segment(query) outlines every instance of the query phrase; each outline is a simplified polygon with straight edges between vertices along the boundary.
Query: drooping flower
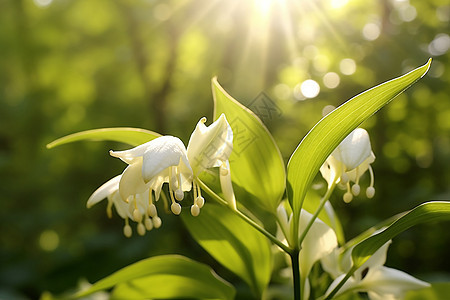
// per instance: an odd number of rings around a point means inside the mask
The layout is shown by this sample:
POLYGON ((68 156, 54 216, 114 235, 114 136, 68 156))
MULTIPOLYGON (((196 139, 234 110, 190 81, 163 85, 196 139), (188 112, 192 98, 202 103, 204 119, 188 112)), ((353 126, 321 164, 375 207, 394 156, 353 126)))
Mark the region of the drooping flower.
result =
POLYGON ((153 228, 159 228, 162 222, 157 213, 156 207, 153 203, 151 191, 147 190, 142 193, 133 195, 132 197, 132 201, 124 202, 119 192, 119 185, 122 175, 118 175, 107 182, 97 189, 90 197, 87 202, 87 208, 91 207, 102 200, 106 198, 108 199, 107 212, 108 217, 112 218, 112 207, 114 207, 120 217, 125 220, 125 225, 123 230, 125 237, 131 237, 132 231, 129 221, 130 219, 138 223, 137 229, 138 235, 144 235, 146 230, 150 230, 153 228))
POLYGON ((180 139, 172 136, 162 136, 143 144, 129 150, 121 151, 110 151, 111 155, 119 158, 128 164, 122 175, 119 186, 119 191, 121 196, 124 201, 129 201, 129 197, 149 189, 154 190, 156 200, 158 202, 162 186, 165 182, 169 183, 169 192, 172 202, 171 209, 174 214, 180 214, 181 208, 175 199, 179 201, 183 200, 185 191, 190 191, 192 186, 193 173, 187 157, 186 148, 180 139))
MULTIPOLYGON (((354 273, 339 290, 335 296, 343 294, 347 292, 367 292, 370 300, 393 299, 402 299, 405 293, 411 290, 424 288, 430 286, 430 284, 420 280, 402 271, 383 266, 386 261, 387 251, 391 241, 389 241, 379 249, 360 267, 354 273)), ((350 269, 352 264, 350 255, 351 251, 349 249, 340 261, 338 257, 338 251, 331 253, 332 258, 328 257, 322 260, 322 265, 327 272, 335 279, 327 290, 326 295, 330 294, 345 276, 350 269)))
MULTIPOLYGON (((219 118, 209 126, 205 126, 206 118, 202 118, 198 123, 190 138, 187 149, 187 155, 193 171, 194 179, 207 169, 215 167, 219 167, 219 175, 222 191, 226 200, 231 207, 236 207, 233 189, 231 182, 231 173, 228 159, 233 149, 233 132, 224 114, 221 114, 219 118)), ((192 215, 198 215, 199 209, 203 206, 204 200, 201 195, 201 191, 198 184, 195 180, 193 181, 194 191, 194 203, 191 208, 192 215)))
POLYGON ((357 128, 348 135, 329 156, 320 169, 322 175, 328 183, 329 188, 333 183, 338 183, 347 188, 347 192, 345 193, 343 198, 345 202, 349 202, 360 193, 360 188, 359 181, 361 176, 367 171, 369 171, 370 177, 370 184, 366 191, 366 196, 371 199, 375 193, 373 168, 369 165, 374 162, 375 156, 372 151, 369 136, 366 130, 361 128, 357 128), (350 185, 350 182, 354 182, 353 186, 350 185))
MULTIPOLYGON (((235 201, 231 181, 228 158, 232 150, 233 133, 223 113, 219 118, 208 127, 204 125, 206 118, 200 120, 190 138, 188 150, 179 138, 171 136, 161 136, 141 145, 125 151, 110 151, 111 156, 119 158, 128 165, 122 174, 107 182, 95 192, 88 201, 88 208, 107 197, 110 204, 115 206, 119 214, 126 222, 124 232, 126 236, 131 236, 131 229, 128 223, 128 218, 138 222, 138 234, 145 233, 145 228, 150 231, 151 225, 141 225, 143 216, 147 219, 157 217, 156 207, 153 200, 158 201, 160 197, 162 187, 164 183, 168 183, 171 203, 171 211, 177 215, 181 213, 181 206, 178 202, 184 200, 184 192, 189 192, 193 187, 194 203, 191 207, 191 214, 197 217, 204 202, 197 179, 200 174, 206 169, 214 167, 220 167, 220 179, 223 192, 227 201, 235 201), (128 204, 128 211, 124 208, 128 204)), ((161 221, 158 217, 156 222, 160 225, 161 221)))

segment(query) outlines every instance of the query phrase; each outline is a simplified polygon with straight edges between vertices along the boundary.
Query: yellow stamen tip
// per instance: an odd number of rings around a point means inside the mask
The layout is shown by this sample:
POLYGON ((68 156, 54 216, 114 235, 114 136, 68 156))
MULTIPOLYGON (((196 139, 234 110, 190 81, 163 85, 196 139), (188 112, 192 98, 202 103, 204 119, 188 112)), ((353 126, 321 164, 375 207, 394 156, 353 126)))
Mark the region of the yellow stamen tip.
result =
POLYGON ((124 226, 123 231, 124 235, 128 238, 130 238, 132 235, 132 230, 131 226, 127 224, 127 225, 124 226))
POLYGON ((345 203, 349 203, 353 200, 353 196, 351 192, 347 192, 343 195, 343 199, 345 203))
POLYGON ((157 216, 156 216, 152 219, 153 221, 154 228, 159 228, 162 224, 162 220, 157 216))
POLYGON ((195 204, 191 206, 191 215, 195 217, 199 215, 200 211, 200 207, 196 204, 195 204))
POLYGON ((146 231, 145 226, 141 223, 139 223, 137 227, 137 231, 140 236, 144 236, 146 231))
POLYGON ((181 212, 181 208, 180 204, 176 203, 175 201, 174 204, 173 202, 171 206, 171 210, 175 215, 179 215, 181 212))

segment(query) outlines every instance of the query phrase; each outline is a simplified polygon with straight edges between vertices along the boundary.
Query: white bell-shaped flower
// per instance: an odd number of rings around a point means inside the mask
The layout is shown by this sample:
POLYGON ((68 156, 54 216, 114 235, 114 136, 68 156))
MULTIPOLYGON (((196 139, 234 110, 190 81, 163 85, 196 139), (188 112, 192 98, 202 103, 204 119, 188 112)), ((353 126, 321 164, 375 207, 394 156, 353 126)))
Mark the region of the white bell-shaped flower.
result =
POLYGON ((170 193, 174 195, 179 202, 184 198, 184 191, 190 191, 192 185, 193 173, 187 157, 186 148, 180 139, 172 136, 162 136, 143 144, 129 150, 121 151, 110 151, 111 155, 120 159, 129 164, 123 173, 119 188, 120 194, 125 202, 130 196, 139 193, 149 188, 155 191, 157 201, 163 184, 168 181, 170 193))
POLYGON ((198 175, 206 169, 214 167, 219 167, 226 163, 233 149, 233 133, 231 128, 226 119, 225 115, 223 113, 218 119, 209 126, 205 126, 206 118, 202 118, 198 123, 195 129, 191 135, 187 149, 187 154, 189 162, 195 175, 198 175))
MULTIPOLYGON (((201 174, 206 169, 220 166, 219 175, 222 191, 226 200, 232 208, 237 206, 231 181, 231 173, 228 159, 233 149, 233 132, 224 114, 221 114, 219 118, 209 126, 205 126, 206 118, 202 118, 198 123, 195 129, 191 135, 187 149, 187 153, 188 159, 193 171, 194 178, 201 174)), ((201 195, 201 191, 195 179, 193 183, 194 189, 194 203, 191 207, 191 214, 195 216, 199 214, 200 210, 204 203, 204 199, 201 195)))
POLYGON ((344 195, 344 201, 348 203, 356 196, 360 194, 359 178, 368 170, 370 174, 370 184, 366 191, 366 197, 371 198, 375 195, 374 182, 374 175, 370 164, 374 162, 375 156, 372 151, 369 136, 366 130, 361 128, 357 128, 348 135, 329 156, 320 169, 322 175, 328 183, 329 188, 333 183, 339 183, 347 188, 347 191, 344 195), (354 182, 353 186, 350 185, 350 182, 354 182))
MULTIPOLYGON (((316 218, 306 235, 301 245, 300 258, 300 270, 301 276, 308 276, 314 264, 322 258, 329 254, 338 246, 337 237, 333 229, 326 224, 321 219, 316 218)), ((302 209, 300 217, 299 232, 301 233, 305 230, 307 225, 313 217, 313 215, 302 209)))
POLYGON ((111 155, 120 159, 128 164, 123 173, 104 184, 88 199, 88 208, 106 197, 109 201, 109 216, 112 205, 114 205, 120 216, 125 219, 126 225, 124 230, 125 236, 131 236, 131 229, 128 223, 128 218, 138 222, 138 233, 142 235, 153 227, 161 226, 161 220, 157 215, 156 207, 153 202, 153 194, 156 201, 159 200, 162 187, 164 183, 168 183, 171 202, 170 208, 173 213, 177 215, 181 213, 181 206, 178 202, 184 200, 184 192, 190 191, 193 186, 194 194, 194 203, 191 208, 192 215, 197 216, 204 204, 197 178, 206 168, 220 167, 220 181, 226 200, 235 208, 235 202, 230 173, 230 168, 228 160, 232 150, 233 133, 223 113, 219 118, 209 126, 205 126, 206 118, 200 120, 190 138, 188 150, 179 138, 171 136, 162 136, 128 150, 122 151, 110 151, 111 155))

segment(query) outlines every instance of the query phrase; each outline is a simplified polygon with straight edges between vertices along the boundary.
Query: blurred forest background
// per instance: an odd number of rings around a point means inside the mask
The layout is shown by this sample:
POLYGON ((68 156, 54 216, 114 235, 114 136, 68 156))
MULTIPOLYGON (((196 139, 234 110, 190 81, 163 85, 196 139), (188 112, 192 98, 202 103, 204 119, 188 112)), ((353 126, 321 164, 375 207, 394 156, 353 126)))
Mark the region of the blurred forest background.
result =
MULTIPOLYGON (((220 267, 190 238, 177 217, 162 214, 163 226, 142 237, 136 235, 127 240, 122 233, 123 221, 118 217, 107 219, 104 202, 87 211, 86 200, 97 187, 123 170, 125 164, 107 155, 110 149, 125 149, 123 144, 103 142, 82 142, 48 150, 45 145, 58 137, 87 129, 124 126, 144 128, 181 137, 186 144, 198 120, 203 116, 212 117, 211 79, 214 75, 231 95, 256 112, 274 135, 286 162, 300 140, 321 117, 321 111, 327 105, 337 105, 368 88, 402 74, 434 57, 430 71, 422 80, 361 126, 369 131, 376 160, 374 164, 376 196, 371 200, 359 196, 349 204, 342 202, 342 192, 335 193, 331 201, 341 217, 348 239, 382 220, 429 200, 450 200, 450 39, 449 34, 450 4, 448 0, 246 0, 120 0, 0 0, 0 299, 35 299, 44 291, 59 293, 74 288, 81 279, 93 282, 133 262, 152 255, 178 253, 213 265, 229 281, 237 279, 220 267)), ((450 281, 450 234, 448 222, 422 225, 408 231, 395 239, 390 249, 387 265, 401 269, 428 281, 450 281)), ((325 181, 317 176, 317 185, 325 181)))

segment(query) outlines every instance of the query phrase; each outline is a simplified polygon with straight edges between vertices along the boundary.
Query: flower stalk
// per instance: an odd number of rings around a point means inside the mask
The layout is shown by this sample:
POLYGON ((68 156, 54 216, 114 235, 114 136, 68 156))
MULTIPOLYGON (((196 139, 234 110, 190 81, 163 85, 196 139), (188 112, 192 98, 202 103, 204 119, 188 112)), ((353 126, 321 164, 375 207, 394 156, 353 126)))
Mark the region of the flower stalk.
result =
POLYGON ((241 212, 237 209, 235 209, 229 205, 227 201, 222 198, 213 191, 204 183, 199 179, 197 179, 197 182, 203 191, 204 190, 211 197, 220 204, 221 204, 229 208, 233 212, 246 222, 268 238, 272 242, 280 248, 286 253, 290 255, 294 250, 283 243, 268 231, 253 220, 241 212))

